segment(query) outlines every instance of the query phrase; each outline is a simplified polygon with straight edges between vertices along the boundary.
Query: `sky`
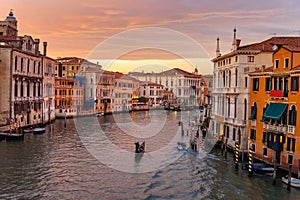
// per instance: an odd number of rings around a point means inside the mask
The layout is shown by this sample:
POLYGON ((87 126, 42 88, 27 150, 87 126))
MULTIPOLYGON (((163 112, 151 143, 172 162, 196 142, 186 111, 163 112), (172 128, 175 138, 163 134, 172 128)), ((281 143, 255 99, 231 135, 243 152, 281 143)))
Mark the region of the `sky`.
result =
POLYGON ((0 0, 0 18, 5 19, 11 8, 18 21, 19 35, 28 35, 48 42, 48 56, 55 58, 73 56, 85 58, 97 61, 109 70, 126 72, 138 70, 159 71, 170 68, 179 67, 191 72, 196 66, 202 75, 212 73, 212 64, 210 60, 215 56, 216 44, 216 38, 220 38, 221 53, 230 52, 234 28, 237 28, 237 38, 242 40, 241 45, 262 41, 276 35, 294 36, 300 34, 300 20, 298 20, 300 11, 300 2, 296 0, 254 0, 250 1, 240 0, 120 0, 45 0, 41 1, 35 0, 0 0))

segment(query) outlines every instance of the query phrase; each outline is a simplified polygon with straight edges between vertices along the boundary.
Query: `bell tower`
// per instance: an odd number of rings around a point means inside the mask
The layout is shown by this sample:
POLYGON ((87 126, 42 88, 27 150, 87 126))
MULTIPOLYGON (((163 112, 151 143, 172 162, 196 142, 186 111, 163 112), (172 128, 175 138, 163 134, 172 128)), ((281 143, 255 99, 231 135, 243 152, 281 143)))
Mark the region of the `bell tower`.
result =
POLYGON ((17 21, 13 13, 13 12, 12 8, 9 13, 9 14, 4 21, 0 21, 0 35, 7 36, 16 36, 18 35, 17 22, 17 21))

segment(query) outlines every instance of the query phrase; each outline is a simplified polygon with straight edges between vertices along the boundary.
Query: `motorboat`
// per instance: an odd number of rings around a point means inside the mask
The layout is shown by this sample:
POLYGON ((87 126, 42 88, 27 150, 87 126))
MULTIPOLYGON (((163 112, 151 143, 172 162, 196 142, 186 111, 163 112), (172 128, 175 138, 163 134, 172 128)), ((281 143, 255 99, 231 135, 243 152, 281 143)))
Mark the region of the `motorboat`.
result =
POLYGON ((1 137, 6 137, 4 138, 8 141, 9 140, 23 140, 24 138, 24 134, 20 133, 0 133, 1 137))
POLYGON ((23 133, 32 133, 33 132, 33 128, 31 127, 27 127, 29 128, 25 128, 23 131, 23 133))
MULTIPOLYGON (((295 178, 291 177, 291 181, 290 186, 297 188, 300 188, 300 179, 295 178)), ((288 176, 284 176, 286 177, 282 177, 282 181, 283 183, 288 184, 288 176)))
MULTIPOLYGON (((264 163, 254 163, 252 164, 253 172, 260 174, 271 175, 272 175, 274 171, 274 167, 271 165, 264 163)), ((247 170, 249 166, 248 162, 245 166, 245 167, 247 170)))
POLYGON ((180 141, 178 142, 177 143, 177 149, 181 151, 184 150, 188 149, 186 148, 186 144, 184 142, 180 141))
POLYGON ((36 134, 40 134, 45 133, 45 129, 46 131, 45 127, 37 127, 33 129, 33 133, 36 134))

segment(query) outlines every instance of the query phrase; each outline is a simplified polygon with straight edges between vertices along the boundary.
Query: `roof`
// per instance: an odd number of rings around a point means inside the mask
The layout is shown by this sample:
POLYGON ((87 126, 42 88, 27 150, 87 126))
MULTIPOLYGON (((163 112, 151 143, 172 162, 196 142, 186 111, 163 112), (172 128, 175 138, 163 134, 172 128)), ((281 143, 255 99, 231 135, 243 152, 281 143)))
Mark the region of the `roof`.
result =
POLYGON ((266 52, 272 52, 274 51, 273 48, 274 45, 281 45, 288 46, 291 48, 297 47, 298 49, 300 46, 300 37, 272 37, 272 38, 265 40, 261 42, 242 46, 237 48, 237 50, 260 50, 266 52))
POLYGON ((185 77, 194 78, 199 78, 202 76, 200 75, 191 73, 183 70, 179 68, 174 68, 160 73, 158 74, 167 75, 171 75, 169 76, 176 75, 176 73, 178 73, 185 77))

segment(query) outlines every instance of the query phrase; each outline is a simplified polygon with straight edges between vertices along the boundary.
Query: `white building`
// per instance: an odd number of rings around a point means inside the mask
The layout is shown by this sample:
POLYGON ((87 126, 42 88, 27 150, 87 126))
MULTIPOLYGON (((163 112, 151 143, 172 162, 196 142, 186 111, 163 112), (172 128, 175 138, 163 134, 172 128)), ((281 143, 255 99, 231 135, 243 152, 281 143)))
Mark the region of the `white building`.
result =
POLYGON ((42 92, 43 100, 43 122, 47 122, 52 121, 55 119, 55 91, 54 87, 55 79, 54 74, 55 76, 55 70, 56 60, 48 57, 46 55, 46 50, 47 44, 48 43, 44 42, 44 54, 42 58, 43 74, 43 94, 42 92))
POLYGON ((140 93, 141 97, 145 97, 149 99, 149 105, 154 107, 159 105, 162 104, 163 100, 164 85, 163 87, 163 85, 151 82, 141 82, 140 87, 140 93))
MULTIPOLYGON (((0 130, 9 130, 9 121, 14 121, 17 127, 33 125, 44 122, 43 111, 44 97, 43 80, 44 72, 43 63, 46 59, 46 45, 44 45, 44 51, 42 56, 39 50, 39 39, 34 39, 30 36, 27 35, 23 36, 18 36, 17 21, 12 11, 11 11, 5 20, 0 22, 0 80, 1 84, 0 95, 0 130)), ((53 94, 48 93, 47 96, 48 100, 51 98, 53 102, 53 94)), ((52 79, 51 80, 47 79, 47 83, 50 83, 52 79)))
POLYGON ((197 68, 193 73, 190 73, 178 68, 173 69, 169 70, 159 73, 153 73, 133 72, 129 73, 141 81, 146 81, 153 82, 157 84, 163 85, 165 89, 174 93, 174 97, 177 102, 186 105, 203 105, 205 101, 206 96, 204 88, 204 80, 200 74, 199 76, 197 68))
POLYGON ((212 102, 213 106, 212 113, 212 119, 211 128, 216 136, 222 136, 223 142, 229 144, 227 145, 234 148, 235 141, 239 142, 241 150, 247 150, 247 137, 248 133, 247 131, 248 127, 247 127, 249 100, 249 82, 248 73, 263 66, 272 66, 272 43, 276 41, 276 37, 265 41, 244 46, 240 46, 240 40, 236 39, 236 31, 234 28, 234 33, 232 47, 231 51, 227 54, 221 55, 219 45, 219 37, 217 41, 216 57, 212 60, 214 63, 214 78, 212 96, 212 102))
POLYGON ((136 91, 139 87, 139 80, 136 79, 128 75, 125 75, 121 73, 116 72, 114 73, 115 77, 115 84, 113 97, 112 101, 113 107, 113 112, 127 112, 132 110, 132 100, 135 89, 136 91))

